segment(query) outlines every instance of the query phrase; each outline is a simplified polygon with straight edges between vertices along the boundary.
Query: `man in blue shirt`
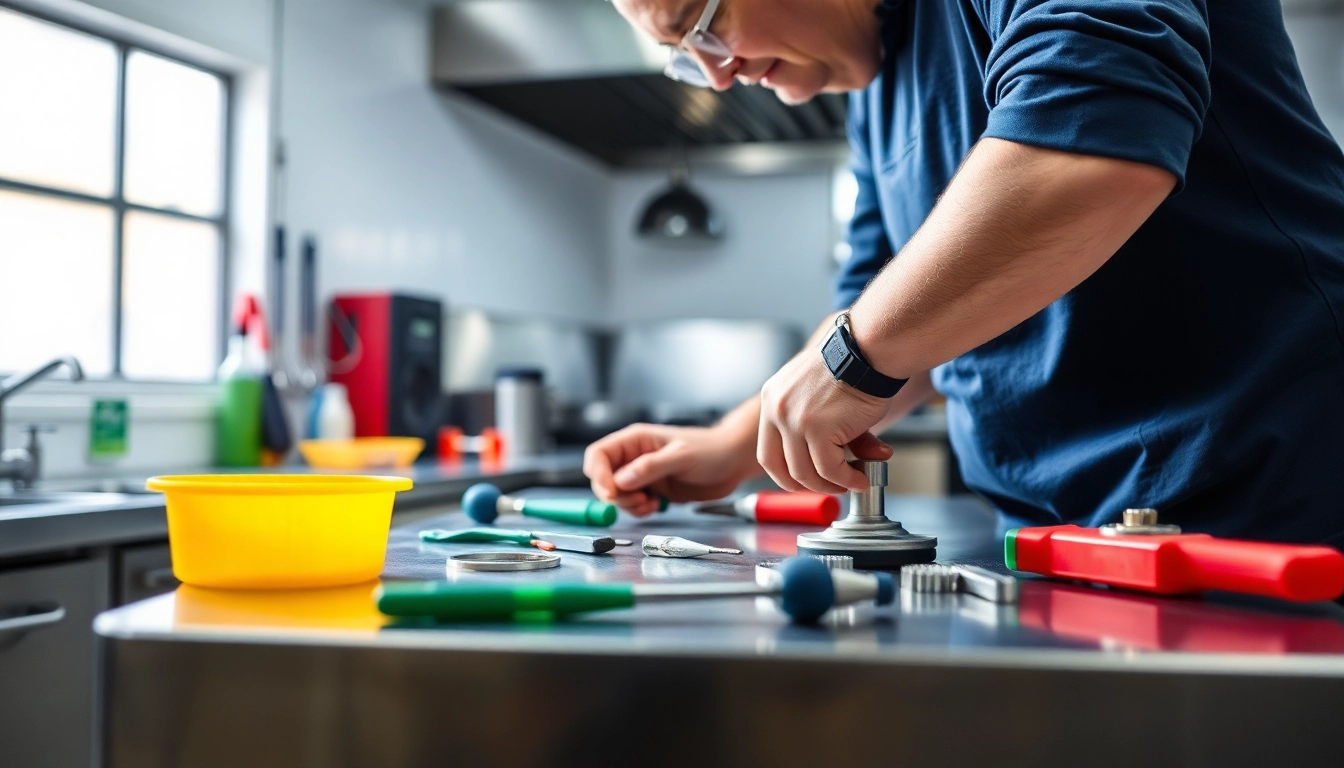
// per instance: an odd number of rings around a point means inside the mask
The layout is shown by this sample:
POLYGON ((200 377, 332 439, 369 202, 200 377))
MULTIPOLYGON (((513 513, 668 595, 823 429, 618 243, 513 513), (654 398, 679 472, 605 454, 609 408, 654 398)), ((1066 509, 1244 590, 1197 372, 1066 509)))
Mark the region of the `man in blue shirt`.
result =
POLYGON ((846 448, 867 459, 890 454, 869 432, 938 391, 947 397, 950 436, 968 486, 992 501, 1013 524, 1109 523, 1126 507, 1157 507, 1168 522, 1221 535, 1344 545, 1344 155, 1316 116, 1274 0, 618 0, 617 7, 645 32, 677 47, 669 73, 723 90, 737 80, 769 86, 786 102, 799 103, 822 91, 852 90, 848 130, 860 192, 848 237, 854 254, 837 279, 836 305, 847 308, 848 342, 879 383, 910 379, 894 398, 887 387, 839 381, 812 343, 721 424, 701 430, 638 425, 590 446, 584 463, 596 493, 638 513, 650 512, 660 494, 678 501, 719 496, 763 468, 783 488, 837 493, 865 482, 844 460, 846 448))

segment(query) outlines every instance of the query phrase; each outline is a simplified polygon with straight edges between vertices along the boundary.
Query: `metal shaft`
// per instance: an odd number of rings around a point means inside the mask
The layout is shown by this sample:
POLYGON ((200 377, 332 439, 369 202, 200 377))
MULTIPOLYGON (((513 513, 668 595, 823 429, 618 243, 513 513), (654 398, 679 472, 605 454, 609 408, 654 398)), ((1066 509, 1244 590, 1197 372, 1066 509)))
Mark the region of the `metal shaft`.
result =
POLYGON ((852 519, 868 522, 878 522, 886 519, 884 506, 885 488, 888 484, 888 464, 884 461, 853 460, 849 464, 864 473, 868 480, 868 489, 857 492, 851 492, 848 516, 852 519))
POLYGON ((752 582, 729 582, 725 583, 684 583, 638 584, 632 585, 637 602, 665 602, 698 599, 714 599, 730 597, 771 596, 779 593, 779 584, 762 586, 752 582))

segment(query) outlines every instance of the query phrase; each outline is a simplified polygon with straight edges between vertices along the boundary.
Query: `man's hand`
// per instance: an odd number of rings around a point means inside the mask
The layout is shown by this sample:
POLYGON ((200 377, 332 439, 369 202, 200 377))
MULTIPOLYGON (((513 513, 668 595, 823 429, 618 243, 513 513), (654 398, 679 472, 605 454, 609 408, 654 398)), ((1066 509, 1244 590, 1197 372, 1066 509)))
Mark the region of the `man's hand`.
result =
POLYGON ((887 415, 892 401, 865 394, 833 378, 819 352, 813 349, 795 357, 762 387, 757 454, 758 462, 781 488, 788 490, 806 489, 826 494, 842 494, 849 490, 864 490, 868 488, 866 476, 847 464, 846 447, 858 458, 885 460, 891 456, 892 450, 868 432, 887 415))
MULTIPOLYGON (((650 515, 660 507, 660 497, 676 502, 718 499, 728 495, 740 484, 760 471, 754 459, 754 431, 752 421, 743 421, 736 411, 717 426, 705 428, 636 424, 607 436, 589 446, 585 452, 584 470, 596 495, 638 516, 650 515)), ((749 410, 754 415, 753 400, 738 410, 749 410)))

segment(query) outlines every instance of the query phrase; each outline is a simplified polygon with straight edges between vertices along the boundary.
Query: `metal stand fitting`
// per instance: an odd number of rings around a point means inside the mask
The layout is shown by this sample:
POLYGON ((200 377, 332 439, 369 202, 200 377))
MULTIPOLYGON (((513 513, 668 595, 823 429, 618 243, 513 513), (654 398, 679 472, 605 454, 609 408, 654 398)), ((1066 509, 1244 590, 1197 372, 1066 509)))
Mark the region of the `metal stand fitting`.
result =
POLYGON ((846 555, 853 558, 853 568, 861 570, 893 570, 909 564, 933 562, 936 555, 937 537, 909 533, 897 522, 887 518, 884 508, 885 487, 888 483, 888 467, 885 461, 854 460, 849 463, 866 474, 870 488, 861 492, 851 492, 848 515, 821 532, 799 534, 797 541, 798 554, 818 556, 829 555, 846 555))

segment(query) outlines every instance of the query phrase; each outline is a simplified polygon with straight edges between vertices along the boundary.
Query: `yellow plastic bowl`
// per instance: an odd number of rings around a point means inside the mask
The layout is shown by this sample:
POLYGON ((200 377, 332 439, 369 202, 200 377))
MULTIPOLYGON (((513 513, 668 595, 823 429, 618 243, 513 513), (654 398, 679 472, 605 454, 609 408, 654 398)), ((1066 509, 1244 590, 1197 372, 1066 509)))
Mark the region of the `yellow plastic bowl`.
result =
POLYGON ((185 584, 202 587, 252 589, 308 588, 355 584, 376 578, 382 570, 395 492, 412 488, 411 479, 396 477, 322 475, 165 475, 148 480, 147 489, 165 493, 171 556, 175 576, 185 584))
POLYGON ((405 468, 411 465, 424 449, 424 439, 412 437, 366 437, 346 440, 307 440, 299 442, 299 451, 310 466, 321 469, 405 468))

